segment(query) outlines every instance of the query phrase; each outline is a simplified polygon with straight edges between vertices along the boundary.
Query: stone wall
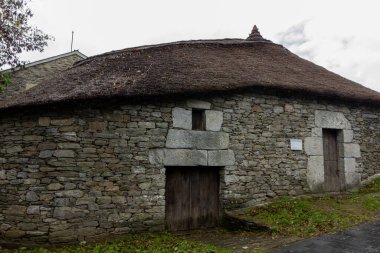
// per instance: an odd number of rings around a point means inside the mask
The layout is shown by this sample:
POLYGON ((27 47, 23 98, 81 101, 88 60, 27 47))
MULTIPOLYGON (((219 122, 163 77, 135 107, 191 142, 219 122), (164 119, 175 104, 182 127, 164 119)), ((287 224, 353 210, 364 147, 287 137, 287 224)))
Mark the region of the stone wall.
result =
POLYGON ((11 72, 11 84, 2 92, 0 92, 0 100, 4 100, 33 87, 37 85, 44 80, 53 76, 68 68, 72 67, 75 62, 84 59, 75 53, 70 55, 46 62, 11 72))
MULTIPOLYGON (((180 108, 186 110, 192 107, 184 99, 178 100, 169 100, 119 106, 115 104, 100 108, 96 104, 64 108, 50 107, 45 110, 21 113, 2 113, 0 119, 0 229, 3 240, 28 240, 44 242, 62 242, 100 239, 108 236, 143 230, 164 230, 165 214, 165 165, 150 162, 149 155, 153 150, 166 149, 168 133, 174 130, 172 114, 180 108)), ((303 150, 291 150, 289 140, 312 138, 316 110, 341 112, 350 123, 353 135, 352 143, 359 144, 361 156, 357 158, 355 168, 363 179, 380 172, 379 162, 380 138, 380 114, 377 109, 347 105, 331 105, 323 101, 311 101, 247 93, 247 94, 198 98, 209 103, 212 111, 224 113, 220 134, 227 134, 229 139, 228 150, 232 150, 235 159, 233 165, 227 164, 221 171, 221 203, 225 209, 246 206, 263 202, 277 196, 306 194, 311 192, 307 179, 309 155, 303 150)))

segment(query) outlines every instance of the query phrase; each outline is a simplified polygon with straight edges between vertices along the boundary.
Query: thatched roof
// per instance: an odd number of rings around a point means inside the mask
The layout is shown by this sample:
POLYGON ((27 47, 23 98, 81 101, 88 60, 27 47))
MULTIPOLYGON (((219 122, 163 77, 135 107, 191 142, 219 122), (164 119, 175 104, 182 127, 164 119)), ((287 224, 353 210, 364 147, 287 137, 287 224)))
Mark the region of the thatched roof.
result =
POLYGON ((187 94, 265 88, 285 90, 310 96, 326 97, 330 99, 340 99, 380 105, 380 94, 361 85, 342 77, 297 56, 283 47, 262 38, 254 28, 248 40, 236 39, 187 41, 125 49, 91 57, 77 63, 74 67, 39 85, 7 101, 0 103, 0 109, 81 100, 104 98, 169 95, 174 94, 187 94))

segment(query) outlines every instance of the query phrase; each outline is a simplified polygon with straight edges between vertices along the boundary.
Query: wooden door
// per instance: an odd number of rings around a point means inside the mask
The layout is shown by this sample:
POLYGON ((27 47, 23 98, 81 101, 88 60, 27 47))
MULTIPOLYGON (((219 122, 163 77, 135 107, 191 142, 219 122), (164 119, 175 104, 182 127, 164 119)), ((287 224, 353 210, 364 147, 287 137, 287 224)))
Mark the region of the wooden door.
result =
POLYGON ((336 192, 340 191, 341 187, 339 173, 339 162, 338 164, 339 159, 337 135, 337 130, 333 129, 323 129, 323 145, 324 167, 324 183, 325 191, 332 192, 336 192))
POLYGON ((219 171, 217 168, 209 167, 168 167, 166 171, 166 225, 169 230, 183 230, 213 227, 217 226, 219 222, 219 171))

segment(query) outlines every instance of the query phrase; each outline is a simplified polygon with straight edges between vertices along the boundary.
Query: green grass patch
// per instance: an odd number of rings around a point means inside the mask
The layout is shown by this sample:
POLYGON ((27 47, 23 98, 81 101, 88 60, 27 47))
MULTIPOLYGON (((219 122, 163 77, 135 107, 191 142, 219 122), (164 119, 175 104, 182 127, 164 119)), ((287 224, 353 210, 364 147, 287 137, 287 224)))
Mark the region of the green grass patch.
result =
POLYGON ((371 193, 380 192, 380 177, 376 179, 364 187, 359 190, 359 193, 371 193))
POLYGON ((304 237, 308 237, 325 233, 339 231, 351 226, 364 222, 372 220, 380 215, 380 179, 378 179, 360 190, 356 193, 348 195, 327 197, 297 198, 284 197, 276 200, 270 204, 260 207, 252 209, 247 215, 261 223, 268 225, 274 233, 282 235, 290 235, 304 237))
POLYGON ((229 251, 215 247, 215 246, 198 242, 181 239, 168 233, 163 233, 159 234, 137 234, 126 236, 125 238, 97 244, 91 244, 78 246, 54 248, 49 249, 43 248, 37 248, 32 250, 21 249, 11 252, 20 253, 97 253, 151 253, 182 253, 188 252, 201 253, 205 252, 226 253, 229 251))

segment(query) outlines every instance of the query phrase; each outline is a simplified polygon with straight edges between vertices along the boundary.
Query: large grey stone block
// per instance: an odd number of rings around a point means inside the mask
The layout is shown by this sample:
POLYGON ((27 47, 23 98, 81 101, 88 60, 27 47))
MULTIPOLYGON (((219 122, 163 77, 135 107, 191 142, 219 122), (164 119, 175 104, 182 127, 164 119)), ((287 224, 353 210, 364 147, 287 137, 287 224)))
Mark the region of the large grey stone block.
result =
POLYGON ((205 112, 206 124, 206 130, 215 131, 220 131, 223 121, 223 112, 219 111, 210 110, 206 110, 205 112))
POLYGON ((149 159, 152 164, 157 164, 167 166, 207 166, 207 150, 200 150, 178 149, 156 149, 154 150, 150 150, 149 155, 149 159))
POLYGON ((229 135, 226 133, 206 131, 200 131, 182 130, 170 129, 167 136, 166 147, 169 148, 177 148, 206 149, 206 150, 213 149, 227 149, 229 144, 229 135))
POLYGON ((322 137, 322 128, 312 128, 311 136, 314 137, 322 137))
POLYGON ((346 188, 354 188, 360 186, 361 180, 361 175, 359 173, 353 172, 355 173, 345 173, 345 178, 346 188))
POLYGON ((344 158, 344 170, 345 174, 349 173, 353 173, 357 172, 356 169, 356 159, 354 158, 344 158))
POLYGON ((208 166, 231 166, 235 164, 235 156, 233 151, 231 150, 214 150, 212 151, 208 151, 208 158, 207 156, 208 162, 208 166))
POLYGON ((360 148, 359 144, 351 143, 344 143, 344 157, 347 158, 359 158, 361 157, 360 148))
POLYGON ((341 129, 351 129, 351 125, 350 123, 343 114, 344 113, 338 112, 326 111, 316 110, 315 113, 315 125, 318 127, 324 128, 341 129))
POLYGON ((188 100, 187 101, 187 106, 191 108, 202 109, 210 109, 211 107, 211 103, 204 101, 192 99, 188 100))
POLYGON ((305 151, 307 155, 315 156, 315 155, 319 156, 323 155, 323 142, 321 137, 306 137, 305 140, 305 151))
POLYGON ((181 108, 175 107, 172 111, 173 127, 178 128, 186 129, 191 130, 192 128, 192 111, 181 108))
POLYGON ((312 192, 321 192, 323 191, 324 183, 324 161, 323 156, 311 156, 308 158, 307 173, 307 180, 309 187, 312 192))
POLYGON ((353 130, 343 130, 343 142, 347 143, 351 143, 353 140, 353 130))

